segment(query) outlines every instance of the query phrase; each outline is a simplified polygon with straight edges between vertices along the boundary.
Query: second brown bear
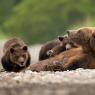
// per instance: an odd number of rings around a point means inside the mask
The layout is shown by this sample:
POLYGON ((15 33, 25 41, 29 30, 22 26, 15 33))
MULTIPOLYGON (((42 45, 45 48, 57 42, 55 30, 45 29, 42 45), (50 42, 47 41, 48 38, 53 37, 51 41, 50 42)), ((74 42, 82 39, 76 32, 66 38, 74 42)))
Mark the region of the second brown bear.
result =
POLYGON ((3 56, 1 60, 2 65, 5 70, 9 72, 18 72, 24 69, 30 65, 30 58, 31 60, 30 55, 28 51, 28 48, 24 42, 20 39, 16 38, 14 38, 9 40, 5 43, 4 47, 4 51, 3 49, 4 53, 3 56))

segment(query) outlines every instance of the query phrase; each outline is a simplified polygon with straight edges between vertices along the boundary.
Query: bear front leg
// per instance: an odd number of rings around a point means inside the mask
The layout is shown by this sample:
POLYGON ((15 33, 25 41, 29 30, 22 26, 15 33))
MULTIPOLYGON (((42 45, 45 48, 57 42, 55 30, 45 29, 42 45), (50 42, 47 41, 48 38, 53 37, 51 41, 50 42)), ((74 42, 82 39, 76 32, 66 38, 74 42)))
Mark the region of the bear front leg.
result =
POLYGON ((47 56, 51 57, 55 57, 53 56, 57 55, 62 52, 66 50, 65 44, 64 46, 62 46, 59 45, 55 47, 50 50, 47 51, 47 56))
POLYGON ((52 61, 48 60, 50 61, 43 61, 39 63, 35 63, 30 65, 30 70, 33 71, 39 72, 42 71, 63 71, 64 70, 62 62, 58 61, 54 60, 56 61, 52 61))

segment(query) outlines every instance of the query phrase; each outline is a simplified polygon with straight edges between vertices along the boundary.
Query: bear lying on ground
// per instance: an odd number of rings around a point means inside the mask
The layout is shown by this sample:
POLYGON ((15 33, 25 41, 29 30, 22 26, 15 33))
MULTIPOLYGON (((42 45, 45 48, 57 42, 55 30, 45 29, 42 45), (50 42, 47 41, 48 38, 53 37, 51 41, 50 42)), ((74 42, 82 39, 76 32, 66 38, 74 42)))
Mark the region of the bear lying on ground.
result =
POLYGON ((77 45, 73 42, 72 43, 69 39, 69 37, 60 36, 59 38, 60 42, 60 45, 55 46, 55 47, 48 51, 47 52, 48 56, 53 57, 56 55, 57 55, 64 51, 68 50, 72 48, 77 48, 79 46, 77 45))
POLYGON ((60 45, 60 41, 57 39, 50 41, 43 45, 41 48, 39 55, 39 59, 40 61, 43 60, 48 59, 50 57, 47 55, 47 51, 52 49, 53 48, 58 45, 60 45))
MULTIPOLYGON (((63 71, 67 69, 64 67, 64 64, 68 64, 72 58, 73 58, 77 55, 81 55, 80 54, 82 55, 82 48, 73 48, 67 51, 65 51, 61 53, 60 54, 55 56, 56 57, 52 57, 48 59, 41 61, 38 62, 30 65, 30 69, 33 71, 38 71, 36 72, 43 71, 63 71)), ((75 67, 71 69, 76 69, 76 67, 75 67)))
POLYGON ((93 41, 93 44, 90 44, 90 42, 94 35, 93 33, 95 33, 95 28, 93 27, 83 27, 85 28, 81 28, 77 30, 71 30, 67 32, 69 32, 68 35, 70 39, 70 41, 71 41, 81 46, 82 46, 82 47, 85 53, 86 52, 91 52, 92 50, 91 46, 95 43, 93 41), (93 35, 93 36, 92 37, 92 35, 93 35))
POLYGON ((53 56, 57 55, 62 52, 72 48, 74 47, 78 47, 73 43, 69 41, 71 40, 67 40, 69 39, 67 36, 67 35, 63 36, 59 36, 58 39, 51 41, 48 42, 44 45, 42 47, 39 54, 39 59, 40 61, 43 60, 47 59, 51 57, 55 57, 53 56))
POLYGON ((37 62, 39 63, 32 64, 30 65, 30 69, 33 71, 58 71, 56 70, 60 71, 69 70, 74 70, 78 68, 91 69, 95 69, 95 28, 91 28, 87 27, 88 28, 82 28, 77 30, 77 32, 71 33, 69 36, 72 41, 72 42, 77 43, 75 44, 82 46, 78 48, 73 48, 58 55, 56 55, 56 56, 43 61, 37 62))
POLYGON ((28 49, 26 45, 21 39, 14 38, 9 40, 5 43, 3 52, 4 52, 3 56, 1 60, 2 65, 5 70, 9 72, 13 72, 11 71, 16 72, 18 72, 24 69, 30 65, 30 55, 28 51, 28 49))

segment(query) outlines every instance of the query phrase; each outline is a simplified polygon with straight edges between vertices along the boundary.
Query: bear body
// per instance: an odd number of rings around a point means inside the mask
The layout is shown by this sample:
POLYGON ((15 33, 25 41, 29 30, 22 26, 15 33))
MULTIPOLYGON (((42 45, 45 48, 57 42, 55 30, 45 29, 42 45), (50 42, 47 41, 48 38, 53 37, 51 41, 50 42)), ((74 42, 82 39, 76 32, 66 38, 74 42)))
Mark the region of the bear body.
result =
POLYGON ((60 45, 55 46, 55 47, 48 51, 47 52, 48 56, 53 57, 56 55, 57 55, 64 51, 68 50, 72 48, 77 48, 79 46, 77 45, 73 42, 70 41, 69 37, 61 36, 63 37, 59 37, 60 43, 60 45))
POLYGON ((47 59, 51 57, 53 57, 61 53, 62 52, 72 48, 78 47, 78 46, 70 41, 68 36, 67 35, 65 36, 66 35, 58 37, 58 39, 51 41, 48 42, 44 45, 42 47, 39 54, 39 59, 40 61, 43 60, 47 59))
POLYGON ((76 30, 76 32, 73 32, 69 34, 70 42, 71 40, 73 44, 73 41, 76 45, 80 45, 79 46, 78 48, 73 48, 67 51, 65 51, 56 56, 43 61, 37 62, 39 63, 32 64, 30 65, 30 69, 33 71, 58 71, 56 70, 60 71, 69 70, 74 70, 78 68, 91 69, 95 69, 95 28, 93 27, 86 27, 76 30))
POLYGON ((28 49, 26 45, 22 40, 17 38, 14 38, 9 40, 5 43, 3 52, 4 52, 2 59, 1 57, 1 62, 4 69, 9 72, 18 72, 24 69, 30 65, 30 61, 31 57, 30 59, 30 53, 29 55, 28 49))
MULTIPOLYGON (((48 59, 41 61, 38 62, 30 65, 30 69, 33 71, 39 71, 37 72, 42 71, 63 71, 67 69, 67 68, 69 68, 70 63, 68 62, 72 61, 70 60, 76 56, 76 53, 78 55, 82 55, 83 53, 82 52, 82 48, 73 48, 67 51, 65 51, 61 53, 60 54, 55 56, 56 57, 52 57, 48 59), (68 67, 67 66, 66 64, 66 68, 64 67, 66 63, 67 65, 68 63, 68 67)), ((75 68, 71 68, 74 69, 79 68, 77 67, 73 67, 75 68)))
POLYGON ((75 56, 74 58, 69 61, 71 62, 67 62, 69 63, 64 65, 64 66, 66 69, 70 69, 70 68, 74 67, 75 63, 77 66, 79 63, 80 66, 78 67, 82 68, 91 69, 95 69, 95 28, 93 27, 86 27, 76 30, 76 32, 71 32, 69 35, 70 40, 75 43, 81 46, 83 50, 83 53, 75 56))
POLYGON ((57 39, 50 41, 43 45, 41 48, 39 55, 39 59, 40 61, 43 60, 48 59, 50 57, 47 55, 47 51, 51 50, 53 48, 58 45, 60 45, 60 41, 57 39))
POLYGON ((68 35, 71 41, 81 46, 82 46, 82 47, 85 53, 86 52, 91 52, 92 49, 90 43, 90 39, 92 38, 92 34, 93 36, 95 32, 95 28, 93 27, 83 27, 85 28, 81 28, 76 30, 71 30, 68 35))
POLYGON ((64 52, 56 56, 49 59, 44 60, 37 63, 31 64, 30 66, 30 70, 33 71, 38 71, 36 72, 45 71, 59 71, 74 70, 79 68, 90 69, 95 69, 95 58, 92 54, 84 53, 82 49, 78 48, 74 48, 67 51, 64 51, 64 52))

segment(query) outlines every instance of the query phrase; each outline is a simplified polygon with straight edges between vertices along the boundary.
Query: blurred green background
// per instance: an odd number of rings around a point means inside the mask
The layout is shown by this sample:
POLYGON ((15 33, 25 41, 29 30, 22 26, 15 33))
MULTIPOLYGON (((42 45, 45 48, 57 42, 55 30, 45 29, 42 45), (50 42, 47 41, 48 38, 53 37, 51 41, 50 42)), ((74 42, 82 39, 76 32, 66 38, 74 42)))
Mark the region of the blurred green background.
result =
POLYGON ((33 44, 44 43, 49 40, 56 38, 58 35, 62 35, 67 32, 64 32, 69 29, 72 29, 80 27, 89 26, 95 26, 95 0, 0 0, 0 39, 5 39, 11 37, 20 37, 24 40, 29 44, 33 44))

